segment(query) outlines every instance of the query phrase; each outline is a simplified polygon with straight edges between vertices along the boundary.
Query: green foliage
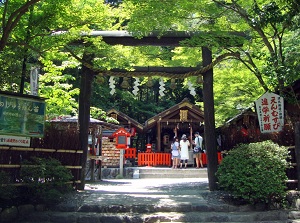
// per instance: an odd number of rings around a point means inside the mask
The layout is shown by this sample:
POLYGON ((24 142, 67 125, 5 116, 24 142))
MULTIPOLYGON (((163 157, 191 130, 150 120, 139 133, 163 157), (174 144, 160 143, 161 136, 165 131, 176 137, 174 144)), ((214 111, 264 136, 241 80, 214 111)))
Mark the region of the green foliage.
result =
POLYGON ((281 147, 270 141, 265 141, 263 142, 245 144, 241 144, 229 152, 227 156, 222 161, 216 173, 220 189, 224 190, 232 194, 235 198, 244 200, 250 203, 259 203, 261 202, 269 204, 273 201, 280 201, 284 198, 285 194, 287 176, 285 172, 288 167, 287 157, 288 159, 288 151, 285 147, 281 147))
MULTIPOLYGON (((242 1, 204 0, 178 0, 159 1, 155 0, 141 1, 137 0, 115 1, 106 4, 102 1, 92 0, 81 1, 73 0, 53 0, 32 2, 30 7, 18 15, 13 28, 2 34, 4 47, 0 46, 0 89, 18 92, 21 84, 21 75, 25 75, 25 82, 29 82, 28 74, 31 66, 41 66, 40 96, 47 98, 47 114, 50 120, 53 116, 77 115, 79 87, 73 82, 79 82, 84 50, 95 55, 92 65, 95 72, 118 68, 131 69, 135 66, 199 66, 201 62, 201 45, 212 46, 213 59, 226 52, 240 52, 239 57, 233 58, 214 67, 215 78, 214 87, 217 125, 221 125, 227 120, 239 112, 239 108, 246 108, 266 90, 277 90, 299 78, 299 11, 299 2, 290 0, 285 1, 277 0, 242 1), (202 34, 182 43, 182 47, 143 46, 135 47, 118 45, 112 46, 105 44, 100 37, 91 38, 87 36, 82 37, 82 32, 88 33, 93 30, 127 30, 140 37, 154 31, 159 34, 169 31, 201 32, 202 34), (248 38, 237 38, 227 32, 244 32, 248 38), (227 47, 237 43, 243 43, 243 46, 227 47), (195 47, 183 47, 187 45, 195 47)), ((197 91, 196 97, 192 97, 186 87, 186 80, 177 79, 178 88, 173 90, 168 87, 169 80, 165 80, 166 85, 165 96, 161 98, 158 93, 158 85, 148 88, 140 86, 138 95, 134 96, 130 93, 132 89, 121 90, 117 84, 117 93, 113 96, 109 94, 110 89, 103 83, 94 90, 91 105, 100 109, 107 110, 113 107, 118 109, 141 122, 187 97, 194 103, 201 103, 202 99, 201 86, 196 87, 195 78, 190 78, 197 91)), ((6 1, 0 8, 0 16, 3 28, 11 17, 24 4, 23 0, 6 1)))
POLYGON ((22 193, 22 200, 28 200, 32 203, 40 203, 51 204, 59 202, 64 196, 64 194, 71 191, 71 186, 69 183, 72 179, 72 175, 69 170, 62 166, 58 160, 52 158, 48 159, 44 158, 33 157, 31 161, 27 161, 27 160, 22 163, 20 174, 22 182, 26 184, 22 189, 28 193, 22 193))
POLYGON ((262 87, 258 87, 259 84, 256 78, 250 74, 250 71, 245 71, 240 63, 234 60, 229 60, 222 63, 223 64, 217 67, 221 69, 214 69, 214 89, 215 111, 215 118, 217 127, 224 125, 227 120, 237 115, 244 110, 250 108, 254 106, 254 102, 258 97, 264 93, 264 89, 262 87))
POLYGON ((64 115, 77 115, 78 103, 75 97, 79 95, 79 88, 75 88, 72 83, 75 78, 71 75, 65 72, 67 68, 71 68, 77 65, 74 61, 65 61, 60 65, 56 65, 52 62, 48 60, 43 60, 44 64, 44 69, 45 73, 42 75, 40 75, 40 82, 39 80, 40 88, 40 96, 46 98, 46 102, 47 104, 46 109, 46 113, 49 119, 57 116, 64 115))
POLYGON ((9 185, 11 182, 10 178, 7 172, 1 171, 0 172, 0 207, 6 207, 10 205, 12 200, 16 198, 17 194, 17 190, 15 186, 9 185))
POLYGON ((111 117, 108 117, 106 114, 106 112, 99 108, 93 107, 90 108, 90 113, 91 117, 97 119, 105 121, 111 123, 119 124, 119 122, 115 119, 111 117))
POLYGON ((125 178, 121 175, 119 173, 116 177, 116 179, 122 179, 125 178))

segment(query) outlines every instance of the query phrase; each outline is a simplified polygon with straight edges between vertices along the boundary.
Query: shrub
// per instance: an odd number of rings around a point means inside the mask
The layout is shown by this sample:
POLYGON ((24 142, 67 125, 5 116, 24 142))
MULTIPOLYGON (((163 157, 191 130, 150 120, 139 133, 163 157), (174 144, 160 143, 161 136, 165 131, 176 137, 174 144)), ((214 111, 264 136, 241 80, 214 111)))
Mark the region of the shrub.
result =
POLYGON ((43 158, 33 157, 31 161, 24 161, 22 164, 20 173, 21 179, 25 184, 21 189, 23 191, 23 195, 22 199, 31 203, 38 203, 51 204, 59 202, 63 197, 64 193, 70 192, 72 188, 69 183, 72 179, 72 175, 69 170, 62 166, 58 160, 51 158, 47 159, 43 158))
POLYGON ((276 201, 277 202, 282 201, 285 195, 286 183, 287 178, 286 173, 286 168, 290 165, 287 161, 288 155, 288 150, 284 147, 282 147, 270 141, 266 141, 257 143, 243 144, 239 145, 229 152, 227 156, 223 159, 218 169, 216 174, 220 188, 230 193, 235 198, 240 199, 252 204, 261 203, 269 204, 276 201))
POLYGON ((15 186, 9 185, 11 184, 11 180, 10 179, 9 174, 3 171, 0 171, 0 207, 8 207, 12 205, 12 201, 17 197, 17 191, 15 186))

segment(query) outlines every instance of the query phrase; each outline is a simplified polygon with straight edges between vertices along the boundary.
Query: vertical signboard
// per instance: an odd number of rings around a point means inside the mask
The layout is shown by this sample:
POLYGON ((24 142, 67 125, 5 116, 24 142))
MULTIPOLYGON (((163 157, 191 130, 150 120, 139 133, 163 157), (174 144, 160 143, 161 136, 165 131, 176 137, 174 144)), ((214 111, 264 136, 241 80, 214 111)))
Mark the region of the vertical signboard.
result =
POLYGON ((35 67, 33 67, 31 68, 30 77, 30 83, 31 95, 38 96, 38 83, 39 77, 38 75, 39 69, 35 67))
POLYGON ((44 132, 45 110, 45 103, 42 99, 28 98, 11 95, 8 95, 0 93, 0 135, 12 135, 34 137, 43 137, 44 132))
POLYGON ((283 98, 276 94, 267 92, 257 100, 255 101, 258 118, 260 127, 260 131, 263 133, 267 133, 278 132, 282 130, 284 125, 284 103, 283 98))

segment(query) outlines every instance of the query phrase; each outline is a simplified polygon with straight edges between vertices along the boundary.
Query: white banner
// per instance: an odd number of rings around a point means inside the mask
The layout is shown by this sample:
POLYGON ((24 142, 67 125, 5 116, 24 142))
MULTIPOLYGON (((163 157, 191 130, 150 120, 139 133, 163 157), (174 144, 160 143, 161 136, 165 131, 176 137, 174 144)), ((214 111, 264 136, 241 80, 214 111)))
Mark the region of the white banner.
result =
POLYGON ((14 136, 4 135, 0 135, 0 145, 16 146, 29 147, 30 145, 30 137, 24 137, 14 136))
POLYGON ((39 73, 39 69, 35 67, 33 67, 31 68, 30 77, 30 83, 31 95, 38 96, 38 85, 39 75, 38 77, 39 73))
POLYGON ((278 132, 282 130, 284 125, 284 102, 283 98, 276 94, 267 92, 257 100, 255 101, 258 118, 261 132, 264 133, 278 132))

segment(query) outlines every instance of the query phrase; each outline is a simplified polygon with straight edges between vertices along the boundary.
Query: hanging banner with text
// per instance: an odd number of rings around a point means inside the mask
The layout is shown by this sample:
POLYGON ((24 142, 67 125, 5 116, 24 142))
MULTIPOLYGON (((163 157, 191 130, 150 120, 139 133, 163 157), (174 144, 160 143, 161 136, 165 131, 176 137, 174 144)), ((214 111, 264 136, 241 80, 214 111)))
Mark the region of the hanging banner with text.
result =
POLYGON ((276 94, 267 92, 263 95, 257 100, 255 101, 258 118, 260 127, 260 131, 263 133, 267 133, 278 132, 282 130, 284 125, 284 102, 283 98, 276 94))
POLYGON ((0 135, 11 135, 33 137, 43 137, 44 133, 45 111, 45 103, 42 99, 26 98, 10 95, 0 94, 0 135))
POLYGON ((39 73, 39 69, 35 67, 32 67, 30 73, 30 83, 31 95, 38 96, 38 89, 39 73))

